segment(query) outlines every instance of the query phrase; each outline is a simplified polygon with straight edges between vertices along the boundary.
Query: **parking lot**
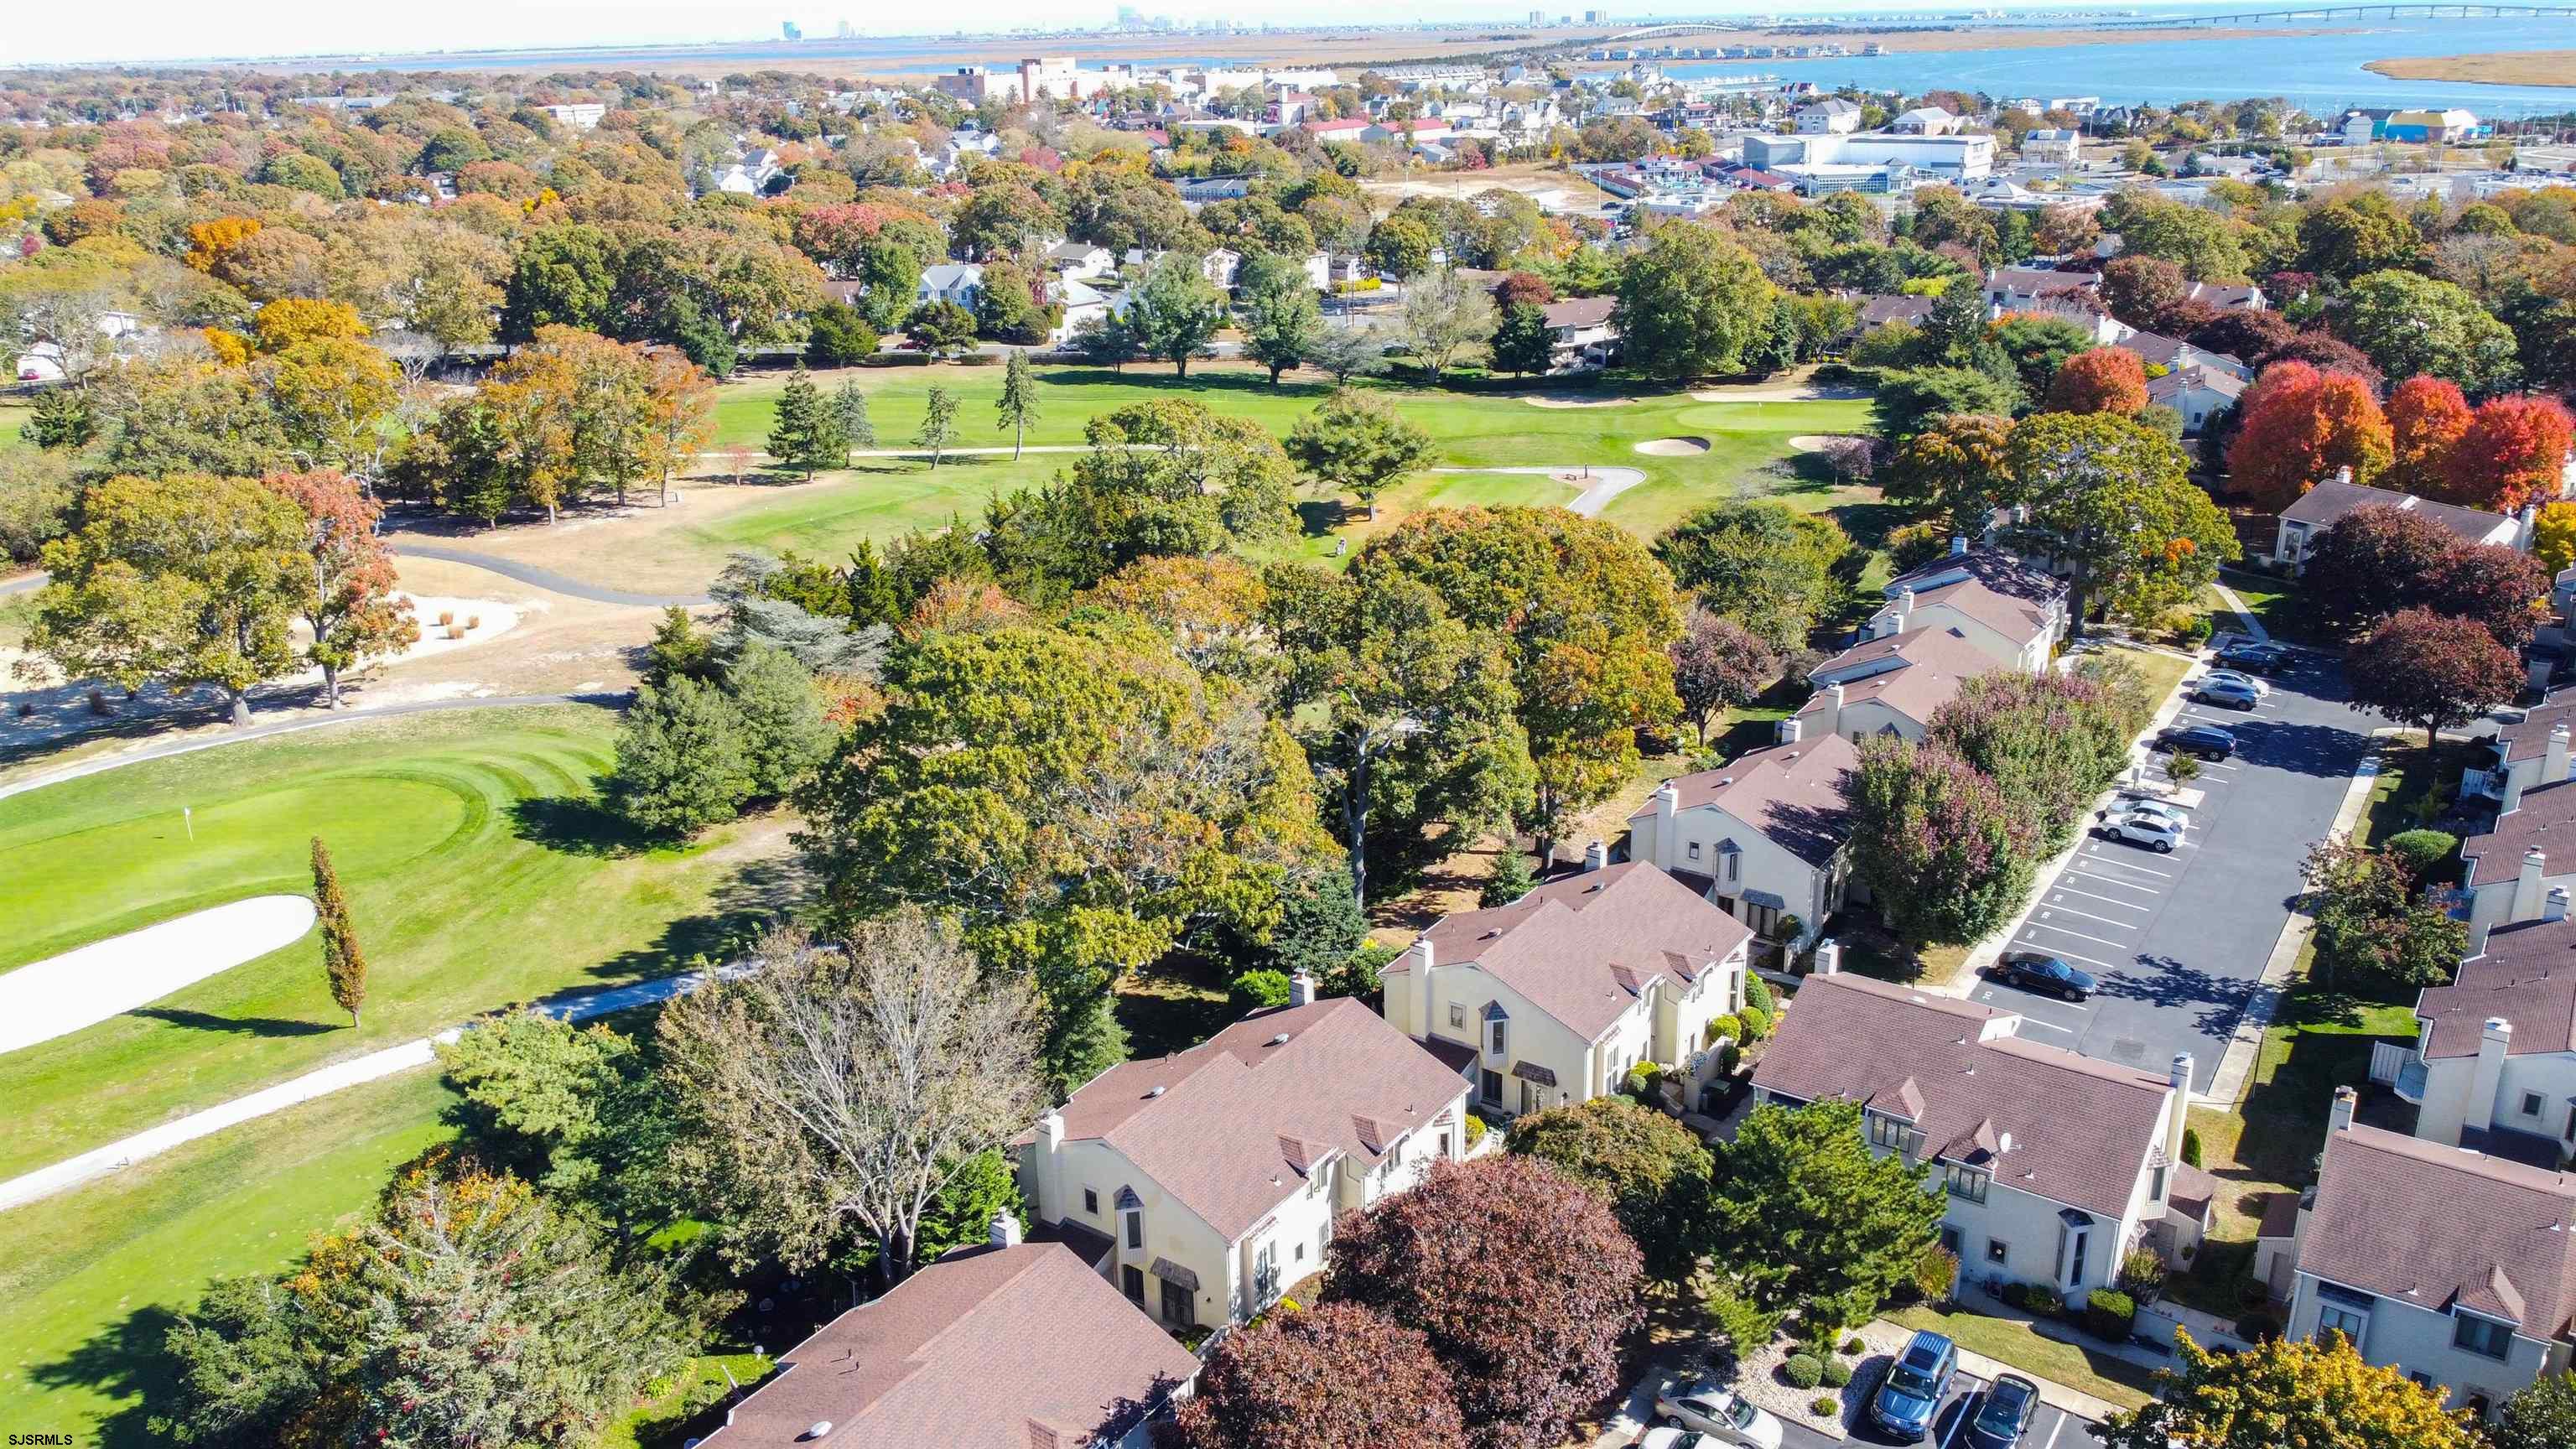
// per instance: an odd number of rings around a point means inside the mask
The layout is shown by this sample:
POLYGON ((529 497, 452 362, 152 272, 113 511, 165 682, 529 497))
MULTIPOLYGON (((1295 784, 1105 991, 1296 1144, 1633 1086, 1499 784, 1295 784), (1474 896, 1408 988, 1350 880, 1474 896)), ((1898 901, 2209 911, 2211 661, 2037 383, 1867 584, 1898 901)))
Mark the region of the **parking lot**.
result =
MULTIPOLYGON (((2301 867, 2311 843, 2328 833, 2378 721, 2345 702, 2338 665, 2320 656, 2302 656, 2250 713, 2186 702, 2175 725, 2215 724, 2236 734, 2237 752, 2226 762, 2204 762, 2192 786, 2205 794, 2181 842, 2167 855, 2141 845, 2088 837, 2061 871, 2046 882, 2008 949, 2051 954, 2098 978, 2098 990, 2088 1002, 2068 1002, 1988 980, 1971 990, 1971 999, 2024 1013, 2023 1035, 2161 1075, 2178 1051, 2194 1055, 2194 1087, 2206 1090, 2301 888, 2301 867)), ((2165 756, 2149 754, 2142 771, 2145 783, 2170 783, 2165 756)))
MULTIPOLYGON (((2052 1405, 2041 1404, 2021 1442, 2021 1449, 2100 1449, 2101 1442, 2092 1424, 2052 1405)), ((1920 1443, 1928 1449, 1952 1449, 1964 1439, 1966 1425, 1979 1407, 1986 1380, 1962 1371, 1955 1378, 1951 1394, 1934 1420, 1933 1431, 1920 1443)), ((1864 1422, 1849 1441, 1835 1440, 1815 1429, 1783 1421, 1784 1449, 1826 1449, 1847 1444, 1892 1444, 1898 1442, 1864 1422)))

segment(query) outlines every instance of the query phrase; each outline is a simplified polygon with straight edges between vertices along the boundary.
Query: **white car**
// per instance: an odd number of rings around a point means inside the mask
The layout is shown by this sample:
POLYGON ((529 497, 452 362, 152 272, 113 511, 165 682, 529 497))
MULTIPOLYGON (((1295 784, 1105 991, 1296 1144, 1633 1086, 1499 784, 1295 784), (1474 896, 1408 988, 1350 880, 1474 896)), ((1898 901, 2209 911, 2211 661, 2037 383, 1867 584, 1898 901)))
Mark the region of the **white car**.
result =
POLYGON ((1670 1427, 1649 1428, 1635 1443, 1634 1449, 1722 1449, 1721 1443, 1705 1433, 1670 1427))
POLYGON ((2191 823, 2190 813, 2182 808, 2160 800, 2135 799, 2123 801, 2113 807, 2115 811, 2132 816, 2149 816, 2169 823, 2177 830, 2187 831, 2191 823))
MULTIPOLYGON (((1741 1446, 1745 1449, 1781 1449, 1783 1428, 1777 1419, 1711 1380, 1658 1396, 1656 1408, 1657 1419, 1680 1425, 1680 1429, 1655 1432, 1690 1433, 1671 1442, 1681 1449, 1692 1449, 1691 1440, 1696 1439, 1704 1449, 1716 1449, 1720 1446, 1741 1446)), ((1650 1433, 1640 1446, 1658 1443, 1650 1433)))
POLYGON ((2186 827, 2157 814, 2133 811, 2108 813, 2098 822, 2094 833, 2098 836, 2144 846, 2161 854, 2169 853, 2185 839, 2186 827))
POLYGON ((2271 684, 2257 677, 2239 671, 2223 668, 2213 668, 2206 671, 2201 678, 2203 683, 2233 684, 2249 689, 2259 696, 2267 696, 2271 691, 2271 684))

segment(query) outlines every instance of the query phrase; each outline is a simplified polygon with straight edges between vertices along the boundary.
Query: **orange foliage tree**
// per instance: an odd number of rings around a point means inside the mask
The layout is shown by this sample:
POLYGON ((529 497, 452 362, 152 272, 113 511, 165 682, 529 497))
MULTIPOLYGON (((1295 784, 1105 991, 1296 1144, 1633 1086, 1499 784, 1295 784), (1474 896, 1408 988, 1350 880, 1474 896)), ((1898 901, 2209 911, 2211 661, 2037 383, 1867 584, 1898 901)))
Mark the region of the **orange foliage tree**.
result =
POLYGON ((2284 361, 2267 368, 2240 401, 2242 425, 2226 456, 2235 491, 2253 505, 2274 511, 2285 508, 2315 483, 2331 478, 2338 468, 2350 468, 2355 482, 2370 482, 2386 470, 2393 454, 2389 425, 2367 383, 2346 373, 2319 370, 2304 362, 2284 361))
POLYGON ((2557 496, 2576 426, 2567 409, 2554 398, 2532 395, 2498 397, 2480 405, 2451 456, 2449 493, 2452 501, 2502 512, 2513 512, 2527 503, 2557 496))
POLYGON ((2441 498, 2448 495, 2453 450, 2470 425, 2472 412, 2460 388, 2448 379, 2422 374, 2406 380, 2391 392, 2386 409, 2392 437, 2393 456, 2387 485, 2420 495, 2441 498))
POLYGON ((2050 385, 2045 410, 2072 413, 2112 413, 2127 416, 2140 412, 2149 402, 2143 361, 2136 353, 2117 347, 2098 347, 2070 356, 2060 367, 2050 385))

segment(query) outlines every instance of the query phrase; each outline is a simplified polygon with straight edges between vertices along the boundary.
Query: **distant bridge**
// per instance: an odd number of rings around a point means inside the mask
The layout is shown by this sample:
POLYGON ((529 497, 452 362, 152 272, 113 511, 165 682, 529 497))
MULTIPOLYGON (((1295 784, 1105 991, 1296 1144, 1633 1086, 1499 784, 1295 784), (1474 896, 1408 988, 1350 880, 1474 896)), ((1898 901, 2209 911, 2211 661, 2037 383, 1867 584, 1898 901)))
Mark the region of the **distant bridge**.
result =
POLYGON ((1601 37, 1587 44, 1596 45, 1691 34, 1739 33, 1761 33, 1757 28, 1738 23, 1714 22, 1674 22, 1646 27, 1601 37))
POLYGON ((2190 26, 2236 26, 2253 24, 2358 19, 2525 17, 2576 17, 2576 5, 2554 4, 2468 3, 2383 3, 2307 7, 2221 14, 2194 14, 2152 18, 2134 18, 2089 22, 2091 28, 2120 29, 2145 28, 2160 29, 2190 26))

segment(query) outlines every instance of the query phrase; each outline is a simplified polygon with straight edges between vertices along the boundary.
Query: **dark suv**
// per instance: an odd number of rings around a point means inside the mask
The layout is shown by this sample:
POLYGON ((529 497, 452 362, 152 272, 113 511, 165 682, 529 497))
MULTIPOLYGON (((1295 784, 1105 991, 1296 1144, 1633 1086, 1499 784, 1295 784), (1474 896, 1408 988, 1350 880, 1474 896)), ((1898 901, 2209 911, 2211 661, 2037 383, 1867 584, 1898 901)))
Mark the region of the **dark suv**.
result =
POLYGON ((1958 1369, 1956 1346, 1946 1336, 1926 1330, 1915 1333, 1871 1403, 1870 1416, 1879 1428, 1907 1444, 1924 1440, 1958 1369))
POLYGON ((2211 760, 2225 760, 2231 757, 2237 746, 2236 736, 2230 730, 2208 725, 2189 725, 2168 728, 2158 736, 2156 746, 2159 750, 2181 754, 2189 754, 2211 760))

